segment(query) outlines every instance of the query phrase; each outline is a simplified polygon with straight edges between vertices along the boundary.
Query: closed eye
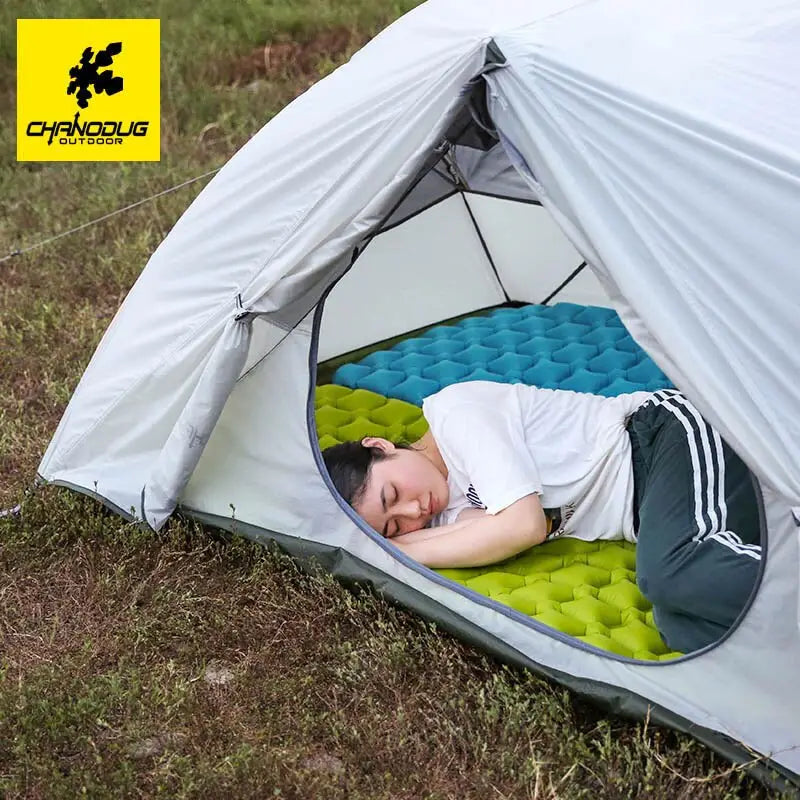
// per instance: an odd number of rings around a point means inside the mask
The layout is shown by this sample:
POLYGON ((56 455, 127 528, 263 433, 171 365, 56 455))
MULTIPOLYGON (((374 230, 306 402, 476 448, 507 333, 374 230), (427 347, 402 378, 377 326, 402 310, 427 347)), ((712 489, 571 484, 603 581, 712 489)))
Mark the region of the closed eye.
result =
MULTIPOLYGON (((390 503, 387 499, 387 495, 386 486, 381 486, 380 496, 382 509, 385 514, 390 503)), ((384 525, 382 530, 382 534, 384 538, 388 538, 389 534, 388 530, 389 528, 389 522, 388 518, 384 525)))
MULTIPOLYGON (((384 506, 384 511, 393 506, 397 500, 397 492, 395 487, 390 484, 389 487, 384 496, 385 503, 384 506)), ((395 519, 391 519, 386 522, 383 532, 383 535, 388 538, 398 534, 399 530, 399 526, 395 519)))

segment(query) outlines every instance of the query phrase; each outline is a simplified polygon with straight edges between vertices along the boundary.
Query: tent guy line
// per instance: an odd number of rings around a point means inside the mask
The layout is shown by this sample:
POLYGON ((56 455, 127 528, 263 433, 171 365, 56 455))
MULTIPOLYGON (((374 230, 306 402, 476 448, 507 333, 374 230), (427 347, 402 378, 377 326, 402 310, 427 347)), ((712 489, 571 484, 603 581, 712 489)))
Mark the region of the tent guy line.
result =
POLYGON ((124 207, 115 210, 93 220, 87 222, 26 247, 15 249, 0 259, 1 264, 15 257, 44 246, 69 235, 104 221, 112 217, 158 198, 216 174, 223 167, 221 166, 143 199, 137 201, 124 207))

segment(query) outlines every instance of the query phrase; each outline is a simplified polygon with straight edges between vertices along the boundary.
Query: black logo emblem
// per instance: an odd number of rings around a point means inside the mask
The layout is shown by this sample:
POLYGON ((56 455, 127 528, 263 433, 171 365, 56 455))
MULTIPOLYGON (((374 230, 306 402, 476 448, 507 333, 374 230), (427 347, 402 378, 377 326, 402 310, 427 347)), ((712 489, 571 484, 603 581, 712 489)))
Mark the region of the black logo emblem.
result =
POLYGON ((466 497, 470 504, 474 507, 480 509, 486 509, 487 507, 481 500, 477 492, 471 483, 468 488, 466 493, 466 497))
POLYGON ((112 70, 105 70, 99 73, 99 68, 110 66, 113 62, 113 57, 119 54, 122 49, 122 42, 115 42, 109 44, 97 53, 92 62, 93 51, 91 47, 87 47, 83 52, 80 63, 69 69, 70 82, 67 88, 67 95, 76 94, 77 105, 83 109, 87 108, 89 99, 93 96, 89 89, 93 88, 95 95, 103 92, 110 96, 123 91, 123 78, 114 75, 112 70))

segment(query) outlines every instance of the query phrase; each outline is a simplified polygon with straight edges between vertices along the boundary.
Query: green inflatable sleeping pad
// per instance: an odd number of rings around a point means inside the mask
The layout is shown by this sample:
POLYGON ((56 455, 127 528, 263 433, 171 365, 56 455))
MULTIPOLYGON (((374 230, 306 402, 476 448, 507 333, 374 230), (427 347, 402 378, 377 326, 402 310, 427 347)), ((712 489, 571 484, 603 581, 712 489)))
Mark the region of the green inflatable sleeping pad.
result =
MULTIPOLYGON (((539 545, 505 562, 481 568, 437 570, 444 576, 586 643, 622 656, 644 660, 669 660, 682 654, 669 651, 655 628, 651 607, 635 583, 635 545, 622 541, 585 542, 567 537, 539 545)), ((322 450, 339 442, 357 440, 369 434, 396 441, 414 442, 426 432, 427 425, 418 406, 369 391, 330 384, 317 387, 315 404, 317 431, 322 450)))

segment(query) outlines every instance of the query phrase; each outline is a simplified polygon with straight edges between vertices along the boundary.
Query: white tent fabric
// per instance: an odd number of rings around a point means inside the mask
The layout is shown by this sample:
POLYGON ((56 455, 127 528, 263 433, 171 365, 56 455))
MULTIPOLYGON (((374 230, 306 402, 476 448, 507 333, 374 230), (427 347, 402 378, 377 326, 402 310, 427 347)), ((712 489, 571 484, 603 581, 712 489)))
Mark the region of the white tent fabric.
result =
MULTIPOLYGON (((108 330, 78 387, 39 467, 44 480, 75 486, 158 528, 179 501, 187 510, 342 549, 393 582, 415 588, 457 617, 477 625, 539 665, 637 694, 693 723, 739 740, 800 774, 800 728, 797 527, 789 508, 800 505, 800 352, 800 320, 796 314, 800 149, 796 111, 800 100, 800 2, 613 0, 474 3, 432 0, 395 23, 339 69, 294 101, 238 152, 195 201, 151 259, 108 330), (318 469, 306 412, 314 338, 311 315, 321 295, 347 268, 352 253, 396 206, 441 140, 494 40, 507 62, 487 75, 490 111, 505 153, 572 243, 552 244, 566 264, 575 246, 599 280, 583 278, 587 297, 606 291, 640 343, 734 445, 763 483, 769 541, 764 581, 745 619, 722 644, 696 657, 660 665, 629 662, 569 641, 400 557, 387 542, 363 530, 336 502, 318 469)), ((505 275, 500 288, 510 296, 551 285, 546 260, 518 265, 504 243, 522 230, 529 215, 493 213, 500 201, 461 197, 433 207, 455 226, 467 220, 452 201, 468 202, 505 275)), ((478 303, 482 286, 496 303, 499 287, 488 258, 477 252, 449 307, 468 311, 478 303)), ((437 270, 437 251, 431 246, 415 269, 437 270)), ((341 353, 352 332, 333 330, 341 341, 319 346, 341 353)), ((490 169, 475 188, 491 190, 490 169)), ((422 215, 401 224, 425 228, 422 215)), ((380 251, 379 236, 363 252, 380 251)))
MULTIPOLYGON (((318 355, 321 361, 447 318, 504 302, 506 293, 517 301, 536 303, 546 299, 581 263, 581 257, 555 224, 550 214, 541 206, 467 192, 445 198, 424 212, 378 235, 338 284, 326 302, 318 355), (481 242, 481 236, 491 257, 491 264, 481 242)), ((557 299, 596 305, 609 305, 608 296, 589 269, 557 295, 557 299)))
POLYGON ((571 222, 571 236, 592 244, 592 265, 610 285, 630 331, 733 444, 755 472, 795 502, 800 501, 800 350, 786 345, 800 338, 797 218, 800 213, 800 121, 794 110, 800 106, 799 6, 788 2, 628 2, 590 3, 565 14, 494 37, 510 66, 488 76, 495 91, 492 117, 524 157, 535 178, 539 198, 571 222))

